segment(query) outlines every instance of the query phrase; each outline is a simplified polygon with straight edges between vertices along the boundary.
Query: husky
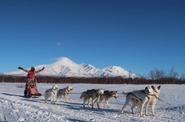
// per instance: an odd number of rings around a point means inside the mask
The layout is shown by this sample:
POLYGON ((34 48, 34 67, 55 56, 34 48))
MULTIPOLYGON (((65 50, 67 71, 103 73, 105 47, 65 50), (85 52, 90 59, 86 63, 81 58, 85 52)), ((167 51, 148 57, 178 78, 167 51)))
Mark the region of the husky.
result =
POLYGON ((100 107, 99 105, 100 97, 104 92, 104 90, 102 89, 90 89, 92 90, 88 90, 83 92, 82 93, 80 97, 82 100, 83 98, 83 108, 85 108, 85 105, 87 101, 89 106, 90 101, 91 99, 92 110, 94 107, 94 103, 97 103, 98 110, 100 107))
POLYGON ((57 99, 61 99, 63 97, 65 102, 69 101, 68 100, 67 95, 68 97, 70 93, 71 94, 72 89, 73 91, 73 87, 71 86, 67 86, 66 88, 60 89, 58 90, 57 95, 57 99))
MULTIPOLYGON (((143 90, 139 90, 126 93, 124 92, 122 93, 126 95, 126 100, 124 105, 123 105, 121 113, 123 113, 123 111, 129 103, 131 103, 131 107, 132 113, 134 113, 134 109, 136 106, 140 108, 140 116, 143 116, 143 111, 144 107, 146 107, 150 99, 150 94, 154 93, 153 92, 153 89, 148 87, 144 87, 146 88, 143 90)), ((145 115, 146 113, 146 108, 145 110, 145 115)))
POLYGON ((104 101, 105 102, 108 107, 109 105, 108 100, 111 98, 117 98, 118 96, 117 91, 113 91, 105 90, 103 94, 101 95, 100 96, 100 103, 104 101))
POLYGON ((46 103, 49 98, 51 102, 55 103, 57 99, 56 100, 57 96, 58 86, 55 84, 54 84, 51 89, 46 90, 44 95, 45 101, 46 103))
POLYGON ((150 98, 147 105, 146 106, 146 115, 149 115, 147 112, 147 109, 151 108, 152 112, 151 116, 152 115, 153 117, 155 114, 155 108, 157 101, 159 98, 161 86, 155 87, 156 86, 151 86, 151 87, 153 91, 151 95, 149 95, 150 98))
POLYGON ((83 108, 85 108, 85 105, 87 101, 87 104, 90 108, 90 99, 92 98, 88 97, 87 91, 85 91, 81 93, 80 99, 83 99, 83 108))

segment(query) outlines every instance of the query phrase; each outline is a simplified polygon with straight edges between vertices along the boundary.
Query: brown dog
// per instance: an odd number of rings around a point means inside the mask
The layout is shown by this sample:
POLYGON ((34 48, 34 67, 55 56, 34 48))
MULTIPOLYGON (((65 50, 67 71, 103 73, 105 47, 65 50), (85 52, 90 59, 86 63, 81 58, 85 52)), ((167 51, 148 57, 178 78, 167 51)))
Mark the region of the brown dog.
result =
POLYGON ((105 90, 104 92, 100 97, 100 104, 102 102, 106 103, 107 107, 109 104, 108 102, 110 101, 108 100, 112 98, 117 98, 118 96, 117 91, 113 91, 105 90))
POLYGON ((99 103, 100 97, 104 92, 104 90, 100 89, 90 89, 92 90, 88 90, 83 92, 82 93, 80 97, 82 100, 83 98, 83 106, 85 109, 85 105, 87 101, 89 106, 89 104, 91 99, 92 109, 94 108, 94 103, 97 103, 97 107, 100 108, 99 103))

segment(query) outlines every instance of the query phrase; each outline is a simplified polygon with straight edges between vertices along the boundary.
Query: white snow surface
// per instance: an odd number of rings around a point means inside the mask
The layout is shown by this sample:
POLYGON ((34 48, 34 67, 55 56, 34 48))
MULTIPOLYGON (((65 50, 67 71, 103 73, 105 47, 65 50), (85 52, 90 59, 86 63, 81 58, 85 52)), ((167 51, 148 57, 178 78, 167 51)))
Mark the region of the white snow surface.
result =
MULTIPOLYGON (((39 74, 39 75, 56 76, 77 77, 111 77, 120 76, 124 78, 133 78, 137 77, 134 73, 130 73, 121 67, 119 66, 112 66, 101 69, 89 64, 78 64, 73 61, 70 59, 66 57, 61 57, 63 58, 60 58, 55 62, 51 64, 47 64, 35 66, 36 69, 41 69, 39 68, 45 67, 46 69, 40 73, 39 74)), ((18 70, 20 71, 16 71, 7 73, 4 74, 15 75, 25 75, 25 72, 18 70)))
MULTIPOLYGON (((128 92, 134 90, 144 89, 146 85, 126 85, 120 84, 116 85, 110 84, 111 85, 101 84, 58 84, 59 88, 63 88, 69 85, 72 85, 74 89, 72 93, 69 98, 69 102, 64 102, 63 100, 59 100, 55 105, 49 102, 45 103, 43 96, 36 98, 26 98, 22 97, 24 89, 24 84, 20 83, 0 83, 0 121, 17 122, 185 122, 185 98, 184 94, 185 92, 185 88, 184 90, 185 85, 162 85, 160 97, 163 101, 158 101, 156 107, 156 116, 150 116, 140 117, 138 113, 132 115, 129 106, 122 115, 120 112, 123 104, 125 100, 125 96, 120 94, 117 99, 112 98, 109 103, 109 107, 103 106, 102 104, 100 105, 101 109, 98 110, 97 108, 93 109, 87 108, 82 108, 82 101, 79 97, 81 92, 88 89, 97 88, 101 88, 109 90, 117 90, 119 94, 123 91, 127 91, 128 92)), ((43 84, 39 83, 38 86, 39 91, 43 94, 46 89, 51 88, 52 84, 43 84)))

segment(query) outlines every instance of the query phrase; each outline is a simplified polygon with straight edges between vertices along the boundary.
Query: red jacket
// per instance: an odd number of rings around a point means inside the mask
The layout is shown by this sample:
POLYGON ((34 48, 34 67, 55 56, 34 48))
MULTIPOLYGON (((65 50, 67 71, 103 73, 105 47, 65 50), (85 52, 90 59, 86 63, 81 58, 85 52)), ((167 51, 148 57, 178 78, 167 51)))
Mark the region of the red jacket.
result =
POLYGON ((31 79, 35 77, 36 73, 35 71, 30 70, 27 75, 27 78, 31 79))

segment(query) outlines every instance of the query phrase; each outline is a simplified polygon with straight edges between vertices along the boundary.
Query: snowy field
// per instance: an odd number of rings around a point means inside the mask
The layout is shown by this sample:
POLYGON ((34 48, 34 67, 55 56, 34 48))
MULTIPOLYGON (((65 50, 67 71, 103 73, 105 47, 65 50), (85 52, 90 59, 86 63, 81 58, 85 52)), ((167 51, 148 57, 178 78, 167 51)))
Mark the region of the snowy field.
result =
MULTIPOLYGON (((101 88, 109 90, 117 90, 119 94, 123 91, 129 91, 143 89, 147 85, 109 85, 101 84, 103 85, 95 84, 71 84, 74 88, 73 92, 70 96, 70 101, 67 103, 63 102, 63 100, 58 101, 56 104, 46 103, 45 104, 43 96, 39 98, 26 98, 22 97, 24 88, 20 87, 25 85, 18 83, 0 83, 0 121, 17 122, 87 122, 91 121, 98 122, 154 122, 181 122, 185 121, 185 85, 162 85, 160 97, 163 101, 158 101, 156 108, 156 113, 155 117, 151 116, 140 117, 138 113, 136 114, 131 114, 129 107, 125 111, 123 114, 120 114, 121 109, 123 104, 125 100, 125 96, 121 95, 116 99, 112 98, 110 101, 110 105, 108 108, 101 105, 101 109, 99 111, 98 109, 82 108, 82 101, 79 97, 81 92, 88 89, 97 88, 101 88)), ((45 90, 51 87, 51 84, 38 84, 39 91, 43 94, 45 90)), ((63 88, 70 84, 59 84, 59 88, 63 88)))

